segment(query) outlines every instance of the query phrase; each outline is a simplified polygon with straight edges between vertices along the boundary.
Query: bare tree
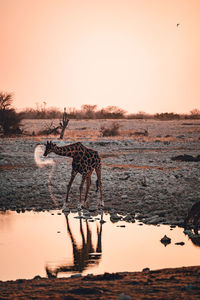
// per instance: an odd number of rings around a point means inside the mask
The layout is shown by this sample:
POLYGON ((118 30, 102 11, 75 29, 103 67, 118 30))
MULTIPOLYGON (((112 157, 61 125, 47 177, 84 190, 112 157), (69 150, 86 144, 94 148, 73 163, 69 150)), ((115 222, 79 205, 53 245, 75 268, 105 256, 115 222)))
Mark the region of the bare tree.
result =
POLYGON ((69 122, 69 119, 67 117, 66 108, 64 108, 64 111, 62 119, 60 122, 61 133, 60 134, 60 139, 63 139, 64 133, 67 126, 69 122))
POLYGON ((0 110, 3 110, 10 109, 13 99, 12 100, 13 95, 8 93, 5 93, 1 92, 0 95, 0 110))

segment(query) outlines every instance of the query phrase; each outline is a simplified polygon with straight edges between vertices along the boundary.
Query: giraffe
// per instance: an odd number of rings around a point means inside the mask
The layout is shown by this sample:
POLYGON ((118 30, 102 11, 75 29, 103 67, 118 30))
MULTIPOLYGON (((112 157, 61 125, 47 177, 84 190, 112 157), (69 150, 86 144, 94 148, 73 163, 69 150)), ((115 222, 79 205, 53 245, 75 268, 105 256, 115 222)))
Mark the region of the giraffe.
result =
POLYGON ((73 158, 72 165, 71 177, 67 187, 66 199, 64 204, 64 208, 68 201, 69 193, 73 182, 78 172, 82 175, 82 180, 80 186, 80 206, 84 206, 87 200, 88 195, 91 184, 91 175, 95 169, 97 177, 96 184, 96 188, 97 188, 96 192, 100 189, 100 200, 102 207, 104 204, 102 197, 102 193, 101 170, 101 159, 97 151, 95 151, 86 147, 81 143, 79 142, 65 146, 58 146, 54 143, 47 141, 45 151, 43 155, 46 156, 51 152, 53 152, 58 155, 71 157, 73 158), (82 192, 85 181, 86 181, 86 190, 84 202, 83 204, 82 200, 82 192))

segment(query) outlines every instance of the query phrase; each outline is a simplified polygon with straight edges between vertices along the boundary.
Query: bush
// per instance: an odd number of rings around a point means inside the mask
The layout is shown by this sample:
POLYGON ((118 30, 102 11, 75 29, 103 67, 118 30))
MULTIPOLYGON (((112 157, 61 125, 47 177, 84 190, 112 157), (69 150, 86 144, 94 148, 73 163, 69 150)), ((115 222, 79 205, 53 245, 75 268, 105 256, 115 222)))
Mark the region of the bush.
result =
POLYGON ((7 110, 0 110, 0 126, 2 131, 4 135, 15 134, 22 134, 22 130, 20 128, 20 123, 22 119, 20 114, 17 114, 14 109, 11 109, 7 110))
POLYGON ((155 115, 155 119, 162 120, 160 121, 171 120, 178 120, 180 119, 180 115, 179 114, 171 113, 158 113, 155 115))
POLYGON ((101 132, 103 137, 113 136, 117 136, 121 134, 120 133, 119 131, 120 125, 118 123, 114 122, 112 123, 110 128, 105 128, 103 125, 100 130, 101 132))
POLYGON ((22 114, 18 114, 13 108, 10 108, 12 101, 12 96, 13 95, 9 94, 0 93, 0 130, 4 135, 17 134, 21 134, 22 132, 22 130, 20 128, 21 124, 20 124, 23 117, 22 118, 22 114))

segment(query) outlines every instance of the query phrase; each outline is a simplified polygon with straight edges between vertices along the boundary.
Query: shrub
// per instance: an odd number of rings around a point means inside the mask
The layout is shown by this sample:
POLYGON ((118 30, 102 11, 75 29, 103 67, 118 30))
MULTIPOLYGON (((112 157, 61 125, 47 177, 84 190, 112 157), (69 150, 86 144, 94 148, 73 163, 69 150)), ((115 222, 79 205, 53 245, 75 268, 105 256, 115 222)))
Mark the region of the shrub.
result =
POLYGON ((162 120, 160 121, 173 120, 178 120, 180 119, 180 115, 179 114, 171 113, 158 113, 155 115, 155 119, 162 120))
POLYGON ((119 131, 120 125, 118 123, 114 122, 112 123, 110 128, 105 128, 107 127, 102 126, 100 130, 102 134, 103 137, 113 136, 117 136, 121 134, 120 133, 119 131))

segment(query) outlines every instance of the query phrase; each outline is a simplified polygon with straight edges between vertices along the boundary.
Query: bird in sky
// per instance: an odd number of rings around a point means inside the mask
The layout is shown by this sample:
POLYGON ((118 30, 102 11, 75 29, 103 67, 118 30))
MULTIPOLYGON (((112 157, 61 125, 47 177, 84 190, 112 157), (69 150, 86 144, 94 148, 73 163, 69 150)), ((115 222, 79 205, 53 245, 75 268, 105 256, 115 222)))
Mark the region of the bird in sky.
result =
POLYGON ((177 23, 176 26, 179 27, 180 25, 180 23, 177 23))

